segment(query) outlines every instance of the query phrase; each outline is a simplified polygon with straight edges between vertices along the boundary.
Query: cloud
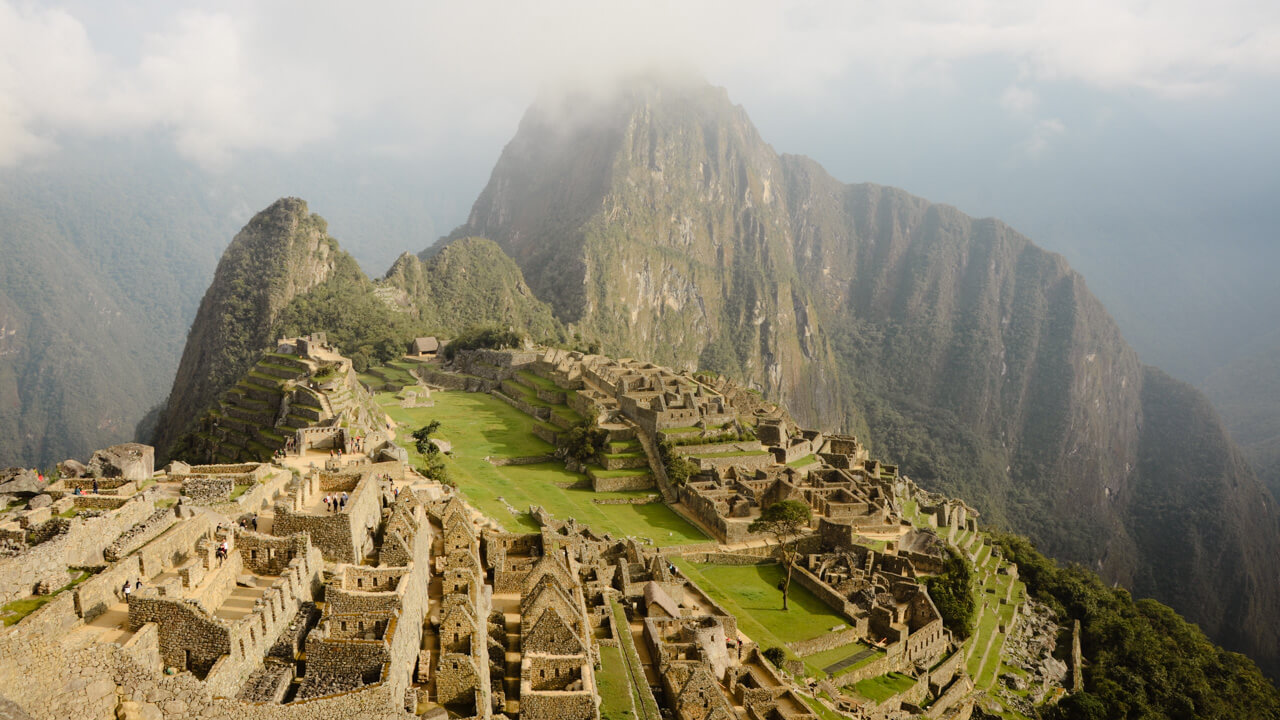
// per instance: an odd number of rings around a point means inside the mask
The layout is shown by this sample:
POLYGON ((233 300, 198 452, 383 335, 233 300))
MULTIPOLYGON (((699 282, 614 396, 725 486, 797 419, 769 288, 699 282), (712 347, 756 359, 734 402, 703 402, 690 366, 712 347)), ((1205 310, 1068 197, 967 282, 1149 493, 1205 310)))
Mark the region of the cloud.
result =
POLYGON ((1000 97, 1000 103, 1003 108, 1016 115, 1026 115, 1034 109, 1039 99, 1035 92, 1015 84, 1007 87, 1000 97))
POLYGON ((1248 2, 1058 0, 1031 4, 1013 0, 928 0, 910 3, 822 0, 782 4, 771 0, 649 1, 548 0, 544 2, 385 3, 367 7, 323 0, 265 3, 242 0, 195 6, 157 3, 145 12, 108 13, 92 5, 19 5, 0 0, 0 165, 51 150, 64 134, 162 133, 186 156, 213 168, 242 152, 295 150, 358 126, 384 130, 383 146, 450 141, 456 134, 509 134, 520 111, 544 84, 566 78, 585 83, 653 64, 696 68, 714 82, 773 94, 786 101, 815 103, 832 94, 855 92, 848 78, 867 78, 908 90, 945 85, 956 67, 994 59, 1008 71, 1001 105, 1020 114, 1032 112, 1042 83, 1072 84, 1108 92, 1136 90, 1163 98, 1199 98, 1227 92, 1239 80, 1280 75, 1280 4, 1248 2))
POLYGON ((1033 160, 1040 158, 1049 148, 1054 141, 1066 132, 1066 127, 1061 120, 1054 118, 1039 120, 1033 128, 1030 137, 1021 145, 1020 149, 1024 157, 1033 160))

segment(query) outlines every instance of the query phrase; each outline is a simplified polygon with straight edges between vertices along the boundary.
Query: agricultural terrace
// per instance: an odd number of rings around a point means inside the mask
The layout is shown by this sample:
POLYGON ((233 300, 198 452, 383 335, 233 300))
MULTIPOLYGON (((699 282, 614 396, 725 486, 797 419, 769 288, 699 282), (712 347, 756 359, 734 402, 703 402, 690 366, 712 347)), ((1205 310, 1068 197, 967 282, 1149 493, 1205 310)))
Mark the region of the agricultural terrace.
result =
POLYGON ((622 536, 648 537, 661 546, 706 542, 709 538, 663 504, 597 504, 594 500, 643 497, 645 492, 594 492, 589 488, 569 488, 586 480, 583 475, 566 470, 558 460, 524 465, 495 466, 486 459, 549 456, 555 449, 532 433, 535 420, 489 394, 454 391, 433 391, 431 407, 403 408, 393 393, 378 393, 377 400, 399 427, 398 438, 418 466, 424 461, 414 448, 409 433, 435 419, 442 423, 436 435, 452 444, 452 453, 445 463, 458 488, 469 502, 512 532, 530 532, 539 528, 527 511, 530 505, 540 505, 559 518, 572 517, 597 531, 622 536))

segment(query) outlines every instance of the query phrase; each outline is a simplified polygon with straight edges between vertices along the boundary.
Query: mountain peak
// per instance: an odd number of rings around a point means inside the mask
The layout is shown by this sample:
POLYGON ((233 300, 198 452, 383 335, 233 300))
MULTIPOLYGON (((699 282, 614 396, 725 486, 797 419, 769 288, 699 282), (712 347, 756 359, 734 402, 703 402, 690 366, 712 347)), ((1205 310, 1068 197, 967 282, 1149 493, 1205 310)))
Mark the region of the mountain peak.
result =
POLYGON ((258 353, 273 341, 272 328, 280 312, 296 296, 323 282, 332 274, 343 252, 328 232, 326 220, 310 212, 306 202, 293 196, 278 200, 255 215, 237 235, 224 252, 194 320, 169 399, 162 414, 154 442, 162 456, 187 427, 227 387, 253 363, 258 353))

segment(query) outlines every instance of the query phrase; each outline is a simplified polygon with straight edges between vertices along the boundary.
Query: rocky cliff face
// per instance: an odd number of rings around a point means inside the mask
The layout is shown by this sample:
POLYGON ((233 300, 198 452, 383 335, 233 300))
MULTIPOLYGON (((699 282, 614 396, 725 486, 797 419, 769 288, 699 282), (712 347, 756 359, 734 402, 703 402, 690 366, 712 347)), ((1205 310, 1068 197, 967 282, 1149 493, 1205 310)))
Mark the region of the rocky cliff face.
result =
POLYGON ((223 255, 191 327, 172 390, 158 424, 154 443, 162 454, 215 399, 251 366, 261 351, 274 343, 273 330, 277 317, 292 299, 323 282, 333 272, 339 252, 337 242, 327 234, 327 222, 309 212, 305 202, 296 198, 284 198, 257 214, 237 235, 223 255))
POLYGON ((1052 554, 1088 564, 1139 593, 1159 596, 1231 647, 1249 651, 1274 673, 1280 668, 1279 534, 1276 515, 1200 395, 1142 364, 1078 273, 997 220, 972 218, 888 187, 840 184, 810 159, 775 154, 722 89, 642 79, 609 98, 540 104, 529 111, 458 236, 491 237, 519 263, 535 294, 552 304, 558 317, 614 354, 630 354, 670 365, 716 369, 742 377, 783 402, 805 423, 854 429, 924 484, 976 501, 991 520, 1030 535, 1052 554))

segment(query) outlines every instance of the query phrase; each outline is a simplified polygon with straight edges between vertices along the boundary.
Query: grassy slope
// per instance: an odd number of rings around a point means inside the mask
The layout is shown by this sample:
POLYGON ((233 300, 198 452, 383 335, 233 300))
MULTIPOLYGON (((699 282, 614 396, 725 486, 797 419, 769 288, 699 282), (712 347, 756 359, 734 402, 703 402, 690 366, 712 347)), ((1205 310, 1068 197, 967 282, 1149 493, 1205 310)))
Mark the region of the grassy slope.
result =
MULTIPOLYGON (((438 435, 453 444, 452 457, 446 462, 453 477, 469 501, 512 531, 530 531, 538 528, 527 512, 530 503, 540 505, 559 517, 572 517, 600 532, 652 538, 659 546, 707 541, 707 537, 662 504, 632 505, 597 505, 592 500, 645 496, 644 492, 595 493, 590 490, 560 487, 584 480, 583 476, 566 470, 557 462, 496 467, 483 458, 536 456, 550 453, 554 448, 532 434, 534 420, 492 396, 477 393, 439 392, 433 393, 434 407, 401 409, 392 394, 378 394, 378 400, 402 429, 402 444, 410 431, 436 419, 442 422, 438 435), (521 512, 514 516, 500 498, 521 512)), ((409 442, 405 445, 419 461, 409 442)))

